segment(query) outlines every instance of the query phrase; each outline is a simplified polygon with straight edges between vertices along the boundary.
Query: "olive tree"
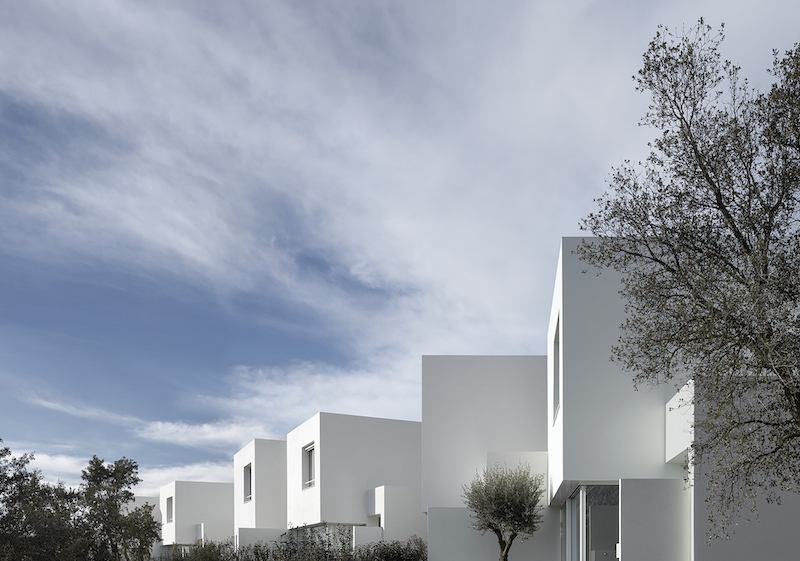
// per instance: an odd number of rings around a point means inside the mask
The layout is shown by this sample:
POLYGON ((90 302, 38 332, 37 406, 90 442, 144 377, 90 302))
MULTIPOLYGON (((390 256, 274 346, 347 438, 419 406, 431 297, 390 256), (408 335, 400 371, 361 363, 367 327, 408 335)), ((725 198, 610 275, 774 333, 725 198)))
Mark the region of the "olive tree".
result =
POLYGON ((756 507, 757 500, 778 501, 781 493, 800 491, 800 225, 797 214, 800 197, 800 44, 781 55, 775 50, 771 89, 759 94, 738 77, 740 68, 722 59, 718 50, 724 34, 701 22, 686 32, 672 33, 661 27, 643 56, 643 67, 634 78, 638 90, 652 96, 643 123, 661 133, 651 144, 648 160, 636 166, 628 162, 612 172, 609 191, 597 201, 600 208, 582 221, 582 228, 596 237, 579 248, 582 258, 591 265, 614 268, 622 274, 621 293, 626 301, 626 319, 612 357, 633 373, 635 384, 693 383, 696 415, 691 467, 707 476, 712 536, 724 535, 736 516, 756 507))
POLYGON ((472 482, 464 486, 462 497, 465 505, 471 512, 472 528, 483 533, 490 531, 495 534, 499 547, 499 561, 508 561, 508 554, 515 540, 523 541, 531 537, 538 529, 542 520, 541 511, 543 507, 541 500, 545 487, 543 474, 532 475, 529 465, 523 463, 515 469, 496 464, 484 470, 482 475, 478 474, 472 482))

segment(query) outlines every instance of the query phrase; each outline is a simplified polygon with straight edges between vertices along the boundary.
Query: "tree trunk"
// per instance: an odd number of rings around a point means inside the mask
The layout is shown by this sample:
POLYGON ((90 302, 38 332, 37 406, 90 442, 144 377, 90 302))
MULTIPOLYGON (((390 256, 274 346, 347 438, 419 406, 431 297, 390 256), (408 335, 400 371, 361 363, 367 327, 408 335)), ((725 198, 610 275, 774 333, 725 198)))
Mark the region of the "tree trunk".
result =
POLYGON ((513 533, 509 536, 508 540, 505 540, 500 532, 495 531, 496 535, 497 535, 500 552, 499 555, 499 561, 508 561, 508 554, 510 550, 512 544, 517 535, 518 534, 513 533))

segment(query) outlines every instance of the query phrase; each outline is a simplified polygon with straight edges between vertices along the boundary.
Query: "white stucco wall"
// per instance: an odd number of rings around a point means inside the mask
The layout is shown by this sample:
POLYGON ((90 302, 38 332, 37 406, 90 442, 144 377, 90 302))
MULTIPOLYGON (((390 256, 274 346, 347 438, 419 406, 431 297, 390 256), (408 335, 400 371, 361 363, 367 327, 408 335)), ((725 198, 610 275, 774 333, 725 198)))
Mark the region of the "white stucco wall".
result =
POLYGON ((419 422, 390 420, 323 413, 321 417, 321 430, 320 477, 323 520, 360 523, 367 521, 364 501, 365 491, 382 485, 419 488, 421 465, 421 427, 419 422))
POLYGON ((421 507, 421 497, 419 487, 380 486, 370 492, 373 496, 368 498, 368 505, 375 504, 373 509, 368 508, 368 515, 380 516, 380 525, 384 529, 382 539, 389 541, 394 540, 403 541, 414 535, 426 540, 427 532, 427 518, 421 507))
POLYGON ((273 542, 277 542, 281 540, 283 534, 287 531, 284 529, 250 528, 237 528, 236 545, 240 547, 244 547, 259 544, 270 546, 273 542))
MULTIPOLYGON (((442 508, 429 506, 428 511, 428 561, 486 561, 499 558, 499 547, 496 537, 490 532, 482 534, 472 529, 469 511, 463 507, 459 508, 449 507, 442 508)), ((558 509, 547 507, 543 513, 543 522, 539 530, 528 540, 523 542, 517 541, 513 544, 508 557, 513 560, 540 560, 555 561, 560 559, 559 549, 560 537, 560 515, 558 509)))
POLYGON ((287 484, 286 471, 286 441, 276 440, 254 439, 234 455, 234 523, 235 533, 238 539, 240 528, 265 528, 286 529, 287 484), (244 472, 247 465, 250 465, 251 485, 251 495, 249 501, 245 496, 244 472))
POLYGON ((666 430, 665 451, 665 462, 686 464, 694 435, 694 416, 693 385, 690 381, 682 387, 668 402, 665 407, 666 430))
MULTIPOLYGON (((621 287, 619 275, 612 270, 582 272, 588 267, 574 253, 582 238, 564 238, 562 242, 548 336, 548 412, 551 497, 562 485, 565 492, 577 482, 615 482, 622 478, 682 478, 684 473, 681 465, 665 463, 665 405, 675 393, 675 387, 664 384, 655 388, 643 387, 634 392, 631 374, 610 361, 611 347, 618 342, 619 326, 624 322, 624 304, 618 293, 621 287), (554 423, 553 394, 555 387, 553 378, 556 325, 559 325, 560 406, 554 423)), ((563 494, 558 497, 558 503, 566 498, 563 494)))
POLYGON ((800 533, 797 528, 800 517, 800 496, 793 494, 782 494, 780 504, 767 504, 763 497, 758 503, 758 515, 747 510, 733 528, 729 539, 715 539, 709 541, 707 537, 709 512, 707 503, 706 480, 700 476, 693 487, 694 497, 694 516, 695 520, 694 543, 695 555, 692 561, 738 561, 800 559, 800 533))
POLYGON ((421 425, 416 422, 324 413, 319 413, 287 435, 287 520, 293 526, 325 522, 332 523, 365 524, 369 523, 366 497, 368 491, 384 485, 419 488, 421 464, 421 425), (303 448, 313 442, 315 447, 315 486, 303 489, 302 467, 303 448))
POLYGON ((189 545, 201 538, 217 541, 233 538, 233 483, 224 483, 174 481, 160 488, 159 505, 162 523, 162 541, 164 545, 175 544, 189 545), (167 512, 167 503, 171 496, 173 505, 172 522, 167 512), (202 534, 198 535, 201 527, 202 534))
POLYGON ((322 447, 320 440, 320 421, 322 413, 318 413, 288 433, 286 442, 287 474, 287 527, 295 527, 322 522, 320 483, 320 455, 322 447), (303 448, 310 444, 315 444, 315 484, 310 487, 304 487, 303 468, 303 448))
POLYGON ((546 358, 533 356, 422 356, 422 507, 462 507, 462 486, 472 480, 477 472, 486 466, 487 454, 506 451, 545 451, 547 447, 546 408, 546 358))
POLYGON ((384 541, 384 533, 382 527, 374 526, 353 526, 353 546, 356 547, 367 545, 372 543, 384 541))
POLYGON ((644 479, 622 479, 620 483, 620 538, 621 554, 620 561, 689 561, 692 544, 691 507, 691 490, 683 480, 675 479, 658 480, 644 479))

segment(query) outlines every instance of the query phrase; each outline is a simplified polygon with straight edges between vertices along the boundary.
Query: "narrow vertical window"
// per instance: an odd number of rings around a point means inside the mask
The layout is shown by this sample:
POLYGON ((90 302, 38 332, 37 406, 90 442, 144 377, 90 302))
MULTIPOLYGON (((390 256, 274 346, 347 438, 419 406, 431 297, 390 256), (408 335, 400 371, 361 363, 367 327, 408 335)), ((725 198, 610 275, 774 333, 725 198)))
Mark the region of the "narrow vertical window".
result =
POLYGON ((249 502, 252 498, 252 464, 248 464, 244 467, 243 474, 243 482, 244 494, 243 498, 244 502, 249 502))
POLYGON ((553 423, 555 423, 559 411, 560 403, 560 320, 560 316, 557 320, 552 350, 553 360, 553 423))
POLYGON ((169 523, 173 522, 173 497, 168 497, 166 501, 166 522, 169 523))
POLYGON ((314 455, 315 451, 314 443, 306 445, 303 449, 303 464, 302 468, 303 472, 303 487, 306 488, 314 486, 315 482, 315 459, 314 455))

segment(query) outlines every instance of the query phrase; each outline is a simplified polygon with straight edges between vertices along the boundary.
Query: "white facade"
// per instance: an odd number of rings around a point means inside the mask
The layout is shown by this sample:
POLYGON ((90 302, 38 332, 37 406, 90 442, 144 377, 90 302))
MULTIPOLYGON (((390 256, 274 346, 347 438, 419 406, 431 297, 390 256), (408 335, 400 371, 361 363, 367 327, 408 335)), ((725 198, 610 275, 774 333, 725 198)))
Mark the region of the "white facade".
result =
POLYGON ((426 512, 429 506, 444 507, 464 507, 461 499, 462 485, 470 481, 478 471, 486 467, 487 453, 511 451, 547 451, 546 408, 546 357, 518 356, 423 356, 422 361, 422 417, 423 465, 422 478, 423 508, 426 512))
POLYGON ((286 468, 286 441, 276 440, 254 439, 234 455, 234 524, 236 543, 245 545, 259 541, 271 541, 276 533, 267 530, 279 530, 281 534, 287 528, 286 468))
POLYGON ((685 474, 680 465, 665 463, 665 406, 677 390, 668 385, 634 391, 630 374, 610 361, 611 347, 618 342, 620 325, 624 322, 624 303, 619 295, 620 277, 613 270, 605 270, 598 276, 594 270, 582 273, 588 266, 572 253, 581 242, 581 238, 565 238, 562 243, 556 278, 548 335, 548 450, 550 454, 550 498, 559 495, 558 502, 563 502, 579 482, 615 482, 622 478, 683 478, 685 474))
MULTIPOLYGON (((527 463, 534 473, 547 473, 546 374, 546 357, 528 356, 425 356, 422 360, 423 490, 423 507, 427 511, 429 559, 433 561, 469 561, 496 557, 498 546, 493 535, 481 535, 469 529, 471 520, 462 500, 463 487, 485 468, 497 463, 514 469, 519 463, 527 463)), ((559 509, 544 510, 543 526, 531 540, 514 544, 510 557, 525 559, 557 559, 559 536, 559 509)))
POLYGON ((286 442, 287 464, 287 521, 290 526, 312 525, 321 523, 374 526, 384 528, 384 537, 393 535, 400 539, 425 534, 425 519, 419 504, 421 437, 421 425, 417 422, 392 420, 325 413, 319 413, 289 433, 286 442), (397 497, 393 505, 391 497, 397 497), (400 513, 411 510, 404 516, 400 513))
POLYGON ((545 474, 548 485, 543 525, 530 541, 512 546, 511 558, 562 561, 593 561, 601 559, 628 561, 709 561, 796 558, 800 549, 800 535, 790 528, 800 519, 800 496, 783 497, 783 506, 760 504, 760 522, 741 521, 730 541, 706 542, 705 482, 700 478, 688 485, 684 466, 691 441, 694 416, 691 386, 678 389, 667 385, 634 389, 630 374, 609 360, 624 319, 624 303, 620 296, 620 276, 606 269, 599 276, 574 254, 581 238, 564 238, 560 252, 547 341, 547 357, 423 357, 423 507, 428 514, 429 561, 479 561, 498 555, 496 538, 471 531, 469 514, 461 505, 461 490, 483 466, 528 462, 534 472, 545 474))
POLYGON ((235 533, 239 545, 280 539, 287 528, 325 523, 354 526, 354 545, 377 540, 404 540, 415 534, 428 540, 430 561, 484 561, 498 555, 496 538, 471 531, 469 514, 462 502, 463 487, 487 466, 529 464, 534 473, 544 473, 547 486, 542 526, 530 540, 513 544, 511 558, 550 561, 741 561, 796 558, 800 549, 800 534, 794 529, 800 517, 800 496, 784 496, 782 506, 759 504, 760 522, 742 520, 731 540, 706 543, 705 481, 685 471, 695 413, 691 384, 679 389, 667 385, 634 389, 630 374, 609 360, 613 346, 625 317, 618 273, 605 269, 599 276, 573 253, 582 239, 564 237, 557 266, 547 344, 547 356, 426 356, 422 358, 422 423, 319 413, 289 433, 285 441, 255 439, 234 456, 234 484, 175 482, 161 489, 160 506, 164 543, 190 544, 200 537, 224 540, 235 533))
POLYGON ((163 546, 178 545, 191 545, 200 540, 224 541, 233 537, 233 484, 229 483, 174 481, 160 488, 159 506, 162 526, 162 542, 163 546))

